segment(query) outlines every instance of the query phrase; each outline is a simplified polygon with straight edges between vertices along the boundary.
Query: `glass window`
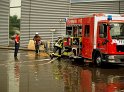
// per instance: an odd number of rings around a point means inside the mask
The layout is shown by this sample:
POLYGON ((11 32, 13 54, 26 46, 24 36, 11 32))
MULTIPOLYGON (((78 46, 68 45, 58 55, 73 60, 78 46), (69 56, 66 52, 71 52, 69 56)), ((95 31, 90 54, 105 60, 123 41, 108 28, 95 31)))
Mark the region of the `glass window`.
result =
POLYGON ((85 25, 85 30, 84 35, 85 37, 89 37, 90 35, 89 36, 90 32, 90 25, 85 25))
POLYGON ((107 24, 101 24, 100 27, 100 35, 98 35, 102 38, 106 38, 107 36, 107 24))
POLYGON ((16 32, 20 32, 20 25, 21 11, 21 0, 10 0, 10 10, 9 23, 9 35, 10 39, 9 42, 10 40, 9 44, 10 46, 14 46, 14 43, 11 43, 14 41, 11 41, 11 37, 15 35, 16 32))
POLYGON ((79 34, 78 32, 79 36, 82 36, 82 26, 77 27, 79 28, 79 34))
POLYGON ((73 36, 76 37, 78 36, 78 26, 74 26, 73 29, 73 36))
POLYGON ((21 0, 10 0, 10 7, 22 6, 21 5, 21 0))
POLYGON ((124 39, 124 23, 111 23, 110 26, 110 33, 113 39, 114 38, 119 37, 123 37, 124 39))
POLYGON ((67 35, 71 36, 72 34, 72 27, 66 27, 66 35, 67 35))

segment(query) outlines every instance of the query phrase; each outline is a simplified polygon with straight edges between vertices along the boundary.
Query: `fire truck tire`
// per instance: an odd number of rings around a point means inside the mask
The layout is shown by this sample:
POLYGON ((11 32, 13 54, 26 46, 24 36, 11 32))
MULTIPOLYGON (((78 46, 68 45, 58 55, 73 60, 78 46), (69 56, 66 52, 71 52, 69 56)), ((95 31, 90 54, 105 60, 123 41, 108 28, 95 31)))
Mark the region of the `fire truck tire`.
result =
POLYGON ((101 66, 102 62, 102 58, 100 54, 97 54, 94 58, 95 65, 99 67, 101 66))

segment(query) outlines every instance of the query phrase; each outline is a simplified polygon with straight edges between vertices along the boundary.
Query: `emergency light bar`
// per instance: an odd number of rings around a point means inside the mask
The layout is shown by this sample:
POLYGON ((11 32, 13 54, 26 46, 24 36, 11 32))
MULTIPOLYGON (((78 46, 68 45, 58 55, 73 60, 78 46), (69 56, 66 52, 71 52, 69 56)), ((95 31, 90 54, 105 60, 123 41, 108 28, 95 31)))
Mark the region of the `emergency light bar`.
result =
POLYGON ((99 13, 95 13, 97 14, 93 14, 93 16, 104 16, 109 17, 107 16, 111 17, 109 16, 116 17, 121 17, 121 15, 119 14, 109 14, 99 13))
POLYGON ((108 15, 108 19, 107 17, 108 20, 112 20, 112 15, 108 15))
POLYGON ((119 14, 105 14, 105 16, 109 16, 116 17, 121 17, 121 15, 119 14))
POLYGON ((124 17, 124 14, 121 14, 122 17, 124 17))

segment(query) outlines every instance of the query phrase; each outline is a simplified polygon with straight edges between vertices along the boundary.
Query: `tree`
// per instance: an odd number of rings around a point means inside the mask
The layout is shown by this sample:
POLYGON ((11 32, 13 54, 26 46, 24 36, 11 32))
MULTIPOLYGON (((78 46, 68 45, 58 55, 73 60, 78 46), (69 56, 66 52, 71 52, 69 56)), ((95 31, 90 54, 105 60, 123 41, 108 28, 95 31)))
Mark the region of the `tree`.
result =
POLYGON ((9 33, 10 37, 14 35, 15 33, 15 29, 20 30, 20 18, 19 20, 17 15, 13 15, 15 16, 10 16, 9 21, 9 33))

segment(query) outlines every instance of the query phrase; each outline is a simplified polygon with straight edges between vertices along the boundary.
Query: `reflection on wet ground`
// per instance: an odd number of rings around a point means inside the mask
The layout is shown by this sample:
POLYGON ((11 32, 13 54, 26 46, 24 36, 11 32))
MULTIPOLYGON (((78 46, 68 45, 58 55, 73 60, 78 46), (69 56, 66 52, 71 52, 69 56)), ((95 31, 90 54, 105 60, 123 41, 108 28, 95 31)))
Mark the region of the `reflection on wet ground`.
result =
POLYGON ((17 59, 14 59, 13 54, 13 50, 0 50, 0 84, 0 92, 124 92, 124 70, 123 66, 112 66, 101 68, 85 66, 81 65, 83 64, 78 62, 73 62, 67 59, 55 60, 57 59, 50 60, 50 59, 46 54, 42 53, 41 54, 37 56, 34 52, 26 51, 20 51, 17 59))

